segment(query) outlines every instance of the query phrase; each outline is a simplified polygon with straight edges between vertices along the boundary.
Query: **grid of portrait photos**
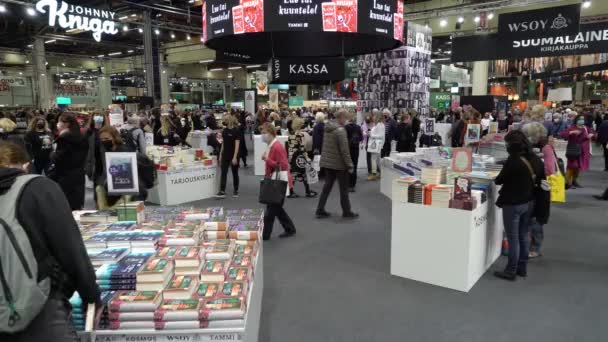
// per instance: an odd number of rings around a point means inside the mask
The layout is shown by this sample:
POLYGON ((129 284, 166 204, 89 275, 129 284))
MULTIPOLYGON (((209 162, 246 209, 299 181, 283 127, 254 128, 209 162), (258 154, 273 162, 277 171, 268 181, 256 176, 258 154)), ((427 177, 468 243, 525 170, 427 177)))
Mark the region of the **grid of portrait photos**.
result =
POLYGON ((360 107, 363 112, 369 112, 375 108, 381 109, 388 108, 394 113, 400 113, 410 109, 415 109, 420 116, 426 116, 429 111, 429 90, 431 63, 430 45, 432 40, 431 30, 419 25, 408 24, 408 42, 405 46, 386 52, 366 55, 359 57, 358 64, 359 72, 357 82, 359 94, 360 107), (416 28, 421 27, 423 31, 410 31, 412 27, 416 28))

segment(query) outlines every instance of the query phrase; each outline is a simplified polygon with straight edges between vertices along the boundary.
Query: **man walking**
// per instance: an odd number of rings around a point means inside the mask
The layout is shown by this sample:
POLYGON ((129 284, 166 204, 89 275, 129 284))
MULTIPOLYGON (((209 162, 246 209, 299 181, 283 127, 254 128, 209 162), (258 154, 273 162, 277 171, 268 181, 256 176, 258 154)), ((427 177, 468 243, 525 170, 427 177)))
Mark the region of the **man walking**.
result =
POLYGON ((329 122, 325 124, 322 150, 320 166, 326 170, 325 181, 316 212, 316 218, 328 218, 330 215, 325 209, 326 202, 334 184, 337 178, 339 184, 340 200, 344 218, 357 218, 359 215, 351 211, 348 189, 349 185, 349 174, 352 173, 354 166, 350 154, 346 130, 344 127, 348 119, 346 110, 341 110, 337 111, 335 121, 329 122))
POLYGON ((392 117, 391 113, 389 109, 384 109, 383 114, 385 129, 385 137, 384 144, 381 151, 381 157, 383 158, 389 156, 391 151, 391 144, 395 137, 395 131, 397 126, 396 122, 392 117))

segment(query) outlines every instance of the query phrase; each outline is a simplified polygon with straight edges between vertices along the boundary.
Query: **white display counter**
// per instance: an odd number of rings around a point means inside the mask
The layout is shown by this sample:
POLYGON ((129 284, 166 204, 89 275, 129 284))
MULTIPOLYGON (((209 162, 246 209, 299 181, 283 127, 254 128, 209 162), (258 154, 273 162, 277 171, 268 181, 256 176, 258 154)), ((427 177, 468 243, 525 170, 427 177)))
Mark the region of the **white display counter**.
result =
POLYGON ((247 311, 245 317, 245 326, 238 328, 216 328, 184 330, 112 330, 94 331, 91 335, 91 342, 116 342, 139 341, 170 342, 168 341, 193 341, 204 342, 217 341, 258 342, 261 313, 264 283, 263 266, 263 249, 261 243, 257 257, 253 282, 250 286, 247 301, 247 311))
MULTIPOLYGON (((254 161, 254 174, 257 176, 264 176, 265 172, 265 162, 261 159, 263 154, 267 149, 268 145, 262 141, 262 135, 253 135, 254 161)), ((280 143, 284 144, 288 141, 288 136, 276 136, 280 143)))
POLYGON ((199 165, 185 168, 181 170, 169 171, 158 171, 157 185, 153 188, 149 190, 149 195, 147 201, 153 203, 165 206, 170 205, 176 205, 200 200, 213 197, 218 190, 218 183, 219 173, 215 159, 213 165, 207 166, 199 165))
POLYGON ((380 192, 392 200, 392 194, 393 182, 397 179, 407 175, 393 168, 393 160, 389 158, 382 158, 380 168, 381 169, 380 192))
POLYGON ((488 201, 472 211, 436 207, 392 201, 391 274, 401 277, 465 292, 469 291, 500 255, 503 234, 502 213, 500 209, 494 206, 494 198, 488 198, 488 201))

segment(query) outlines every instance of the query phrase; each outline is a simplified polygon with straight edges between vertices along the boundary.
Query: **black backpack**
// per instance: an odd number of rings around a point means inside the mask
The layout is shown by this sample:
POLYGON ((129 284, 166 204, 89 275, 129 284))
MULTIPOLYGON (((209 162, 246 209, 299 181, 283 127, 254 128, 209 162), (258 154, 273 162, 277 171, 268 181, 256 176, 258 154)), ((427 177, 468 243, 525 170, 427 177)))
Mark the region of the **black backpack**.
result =
POLYGON ((136 129, 137 128, 134 128, 130 129, 121 129, 120 131, 121 139, 123 140, 123 144, 129 152, 134 152, 139 151, 139 147, 138 143, 134 137, 133 138, 133 133, 136 129))
POLYGON ((143 186, 147 189, 154 187, 157 177, 157 172, 153 161, 148 158, 148 157, 141 153, 137 153, 137 163, 139 179, 143 186))

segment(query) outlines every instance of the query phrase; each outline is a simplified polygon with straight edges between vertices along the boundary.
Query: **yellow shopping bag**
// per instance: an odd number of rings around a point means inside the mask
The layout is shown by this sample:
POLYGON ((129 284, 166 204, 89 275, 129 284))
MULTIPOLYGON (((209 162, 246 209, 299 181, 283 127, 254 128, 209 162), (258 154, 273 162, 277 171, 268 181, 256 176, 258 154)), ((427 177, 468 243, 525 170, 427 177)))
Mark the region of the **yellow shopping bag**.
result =
POLYGON ((550 183, 551 189, 551 195, 550 193, 551 202, 562 203, 566 202, 565 179, 563 175, 559 172, 556 173, 547 177, 548 182, 550 183))

